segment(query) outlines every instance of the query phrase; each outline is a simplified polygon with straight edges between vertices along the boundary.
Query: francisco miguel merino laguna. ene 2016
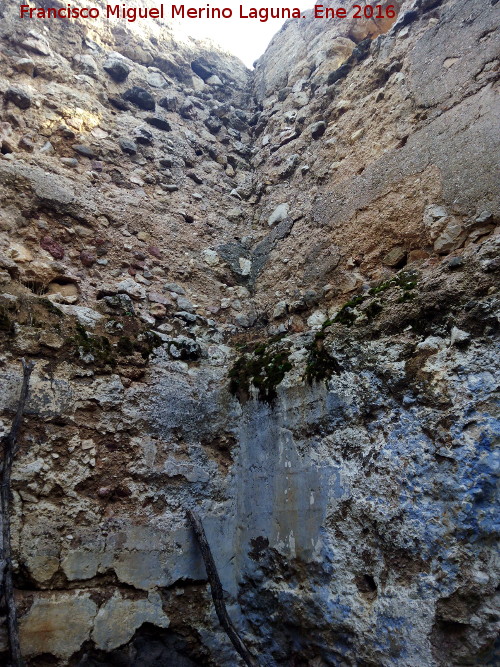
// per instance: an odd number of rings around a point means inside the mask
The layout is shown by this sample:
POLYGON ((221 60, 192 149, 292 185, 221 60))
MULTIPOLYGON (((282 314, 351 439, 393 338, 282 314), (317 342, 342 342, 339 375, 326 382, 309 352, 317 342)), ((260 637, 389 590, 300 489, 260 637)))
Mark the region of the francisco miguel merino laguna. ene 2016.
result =
POLYGON ((156 7, 128 7, 124 5, 106 5, 102 12, 98 7, 75 7, 69 4, 64 7, 54 7, 34 8, 27 5, 20 5, 20 17, 35 19, 96 19, 102 16, 109 19, 121 19, 132 23, 140 19, 182 19, 186 18, 195 19, 218 19, 225 18, 258 19, 261 23, 273 18, 287 19, 292 18, 300 18, 302 14, 299 8, 260 8, 239 6, 237 14, 229 7, 213 7, 208 4, 204 7, 194 7, 181 4, 165 5, 161 4, 156 7))

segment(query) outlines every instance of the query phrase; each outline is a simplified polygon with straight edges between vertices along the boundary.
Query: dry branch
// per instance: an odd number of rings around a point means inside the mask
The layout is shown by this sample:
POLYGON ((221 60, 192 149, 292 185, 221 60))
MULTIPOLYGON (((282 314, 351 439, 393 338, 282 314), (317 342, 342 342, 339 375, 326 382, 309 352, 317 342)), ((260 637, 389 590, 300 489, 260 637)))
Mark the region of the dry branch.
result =
POLYGON ((28 395, 30 378, 34 365, 33 361, 26 363, 22 358, 23 372, 23 381, 17 409, 10 432, 3 439, 3 458, 1 476, 0 496, 1 502, 2 534, 2 549, 0 557, 0 568, 2 589, 6 608, 11 667, 23 667, 23 662, 20 647, 19 634, 13 582, 11 554, 10 499, 11 495, 11 474, 14 457, 17 451, 17 439, 21 426, 25 407, 28 395))
POLYGON ((258 663, 249 651, 241 639, 228 614, 224 600, 222 586, 213 557, 209 544, 206 537, 202 523, 198 515, 187 507, 186 513, 195 534, 203 558, 215 608, 220 624, 228 636, 234 647, 245 663, 250 667, 258 667, 258 663))

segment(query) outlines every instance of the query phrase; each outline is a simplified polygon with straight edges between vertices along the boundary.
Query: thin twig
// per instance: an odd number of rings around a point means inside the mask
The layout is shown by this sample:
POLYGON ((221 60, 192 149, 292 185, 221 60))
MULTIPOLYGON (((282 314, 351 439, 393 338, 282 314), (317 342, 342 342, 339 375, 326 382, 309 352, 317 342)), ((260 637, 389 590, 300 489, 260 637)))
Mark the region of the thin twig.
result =
POLYGON ((188 508, 186 508, 186 513, 197 540, 204 562, 208 580, 210 585, 212 597, 217 615, 220 623, 238 653, 248 667, 258 667, 258 663, 249 651, 240 637, 229 616, 226 607, 223 595, 223 589, 206 535, 201 521, 197 514, 188 508))
POLYGON ((21 426, 28 395, 30 377, 34 366, 34 362, 26 362, 22 358, 23 372, 23 381, 17 409, 10 432, 3 439, 3 449, 4 453, 0 489, 2 528, 2 535, 3 541, 0 562, 1 580, 7 614, 7 620, 11 667, 23 667, 23 663, 20 646, 18 623, 14 592, 11 553, 10 502, 11 492, 11 474, 14 457, 17 451, 17 439, 21 426))

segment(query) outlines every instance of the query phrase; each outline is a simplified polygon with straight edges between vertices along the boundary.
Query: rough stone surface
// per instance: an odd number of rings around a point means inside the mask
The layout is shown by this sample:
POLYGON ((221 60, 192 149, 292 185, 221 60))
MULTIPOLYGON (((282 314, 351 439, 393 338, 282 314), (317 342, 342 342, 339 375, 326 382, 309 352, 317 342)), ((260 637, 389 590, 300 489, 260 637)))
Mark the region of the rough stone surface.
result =
MULTIPOLYGON (((178 39, 172 26, 157 22, 129 24, 58 22, 32 30, 12 2, 2 7, 0 87, 5 103, 0 110, 0 434, 7 433, 19 394, 22 356, 36 363, 12 479, 14 574, 26 666, 166 665, 234 667, 239 661, 216 619, 200 554, 184 515, 186 505, 199 511, 220 572, 230 614, 252 652, 268 665, 431 667, 496 665, 494 642, 498 633, 495 488, 498 465, 498 298, 499 244, 497 38, 500 5, 473 0, 397 2, 394 20, 298 20, 285 23, 251 73, 234 58, 202 42, 178 39), (9 90, 25 91, 17 105, 9 90)), ((7 663, 6 635, 0 636, 0 662, 7 663)))

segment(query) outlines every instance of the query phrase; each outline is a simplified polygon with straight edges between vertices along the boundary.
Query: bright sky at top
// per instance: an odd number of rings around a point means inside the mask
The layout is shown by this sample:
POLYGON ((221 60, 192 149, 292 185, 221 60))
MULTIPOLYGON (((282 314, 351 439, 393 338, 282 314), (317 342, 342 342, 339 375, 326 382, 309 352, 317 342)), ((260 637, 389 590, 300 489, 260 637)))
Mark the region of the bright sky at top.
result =
POLYGON ((197 38, 209 38, 238 57, 250 68, 255 60, 261 56, 264 52, 274 34, 279 30, 284 21, 280 19, 270 19, 266 22, 261 22, 257 19, 239 19, 239 8, 241 4, 245 13, 248 14, 248 9, 254 7, 258 9, 262 7, 269 7, 276 8, 280 7, 297 8, 301 10, 310 9, 314 3, 310 0, 250 0, 246 2, 238 0, 212 0, 212 2, 196 0, 189 2, 189 6, 206 7, 207 3, 212 8, 231 7, 234 17, 226 19, 190 19, 178 20, 178 24, 187 34, 197 38))

